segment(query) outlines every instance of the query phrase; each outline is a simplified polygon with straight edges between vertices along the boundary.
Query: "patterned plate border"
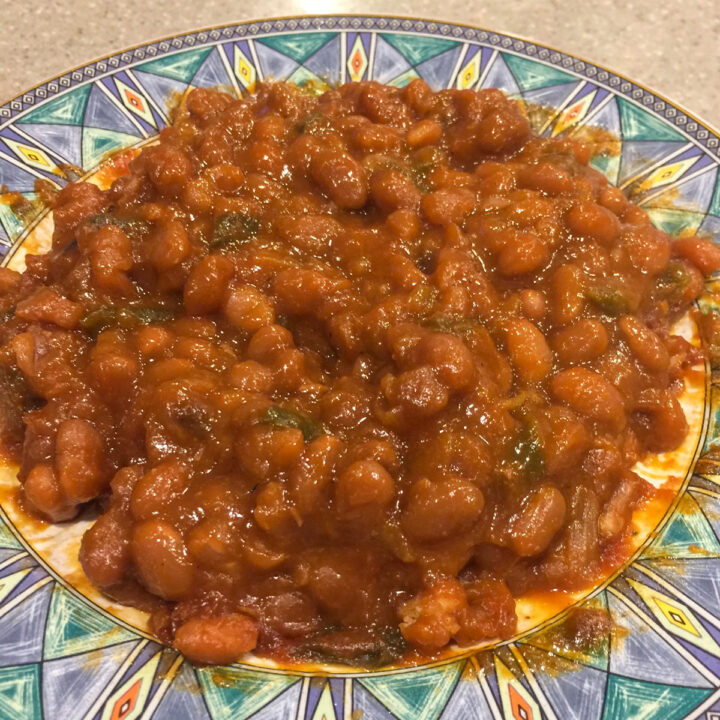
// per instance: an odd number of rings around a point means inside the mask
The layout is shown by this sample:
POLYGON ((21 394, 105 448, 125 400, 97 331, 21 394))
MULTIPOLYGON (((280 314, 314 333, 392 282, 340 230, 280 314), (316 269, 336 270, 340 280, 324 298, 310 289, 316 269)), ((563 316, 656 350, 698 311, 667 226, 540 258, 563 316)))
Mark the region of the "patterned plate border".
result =
MULTIPOLYGON (((269 672, 239 665, 223 669, 192 669, 174 653, 92 611, 23 548, 11 527, 0 527, 0 659, 0 717, 136 718, 141 717, 244 718, 370 718, 533 718, 544 717, 651 718, 712 717, 720 691, 720 473, 713 443, 717 436, 716 369, 709 373, 704 412, 709 431, 694 475, 687 477, 664 526, 626 571, 611 578, 584 604, 605 607, 628 635, 607 637, 600 648, 583 654, 560 647, 553 641, 562 616, 490 653, 454 659, 432 667, 311 680, 296 673, 269 672)), ((14 177, 7 167, 63 183, 53 171, 67 148, 36 127, 51 123, 26 120, 56 98, 160 60, 153 75, 163 77, 162 64, 197 48, 254 47, 255 42, 275 38, 274 51, 298 60, 286 38, 325 33, 340 38, 342 79, 353 73, 349 52, 359 43, 369 72, 378 71, 380 42, 394 35, 412 39, 393 46, 409 67, 395 79, 403 81, 423 72, 413 44, 426 46, 428 38, 447 40, 463 46, 447 80, 459 83, 465 62, 476 50, 478 86, 501 64, 510 75, 498 75, 495 82, 530 103, 554 87, 548 67, 572 79, 556 83, 574 89, 566 98, 547 100, 557 111, 543 129, 547 133, 571 132, 589 120, 604 126, 608 109, 625 99, 631 109, 618 119, 622 146, 618 156, 610 155, 598 166, 623 187, 623 167, 632 168, 624 186, 654 213, 653 220, 665 228, 713 233, 720 229, 717 181, 718 134, 663 97, 607 69, 531 41, 476 28, 426 20, 389 17, 329 16, 280 18, 207 29, 164 39, 108 56, 54 78, 0 106, 0 177, 14 177), (666 144, 643 162, 630 152, 631 143, 666 144), (678 208, 656 202, 669 190, 679 190, 682 202, 678 208), (518 66, 511 58, 534 62, 540 85, 529 66, 518 66), (697 217, 684 224, 667 212, 697 217)), ((107 84, 102 92, 140 132, 117 147, 143 143, 162 122, 163 110, 146 85, 131 74, 131 88, 146 105, 133 109, 107 84)), ((0 242, 5 252, 43 218, 38 214, 18 224, 0 210, 0 242)), ((225 54, 224 65, 230 85, 248 87, 241 63, 225 54)), ((266 60, 251 51, 246 70, 260 73, 266 60)), ((78 131, 114 129, 96 127, 103 112, 87 125, 87 105, 78 131)), ((714 308, 714 282, 701 304, 714 308)), ((32 191, 5 183, 31 200, 32 191)), ((307 71, 307 59, 294 63, 307 71)), ((98 163, 82 164, 89 171, 98 163)))

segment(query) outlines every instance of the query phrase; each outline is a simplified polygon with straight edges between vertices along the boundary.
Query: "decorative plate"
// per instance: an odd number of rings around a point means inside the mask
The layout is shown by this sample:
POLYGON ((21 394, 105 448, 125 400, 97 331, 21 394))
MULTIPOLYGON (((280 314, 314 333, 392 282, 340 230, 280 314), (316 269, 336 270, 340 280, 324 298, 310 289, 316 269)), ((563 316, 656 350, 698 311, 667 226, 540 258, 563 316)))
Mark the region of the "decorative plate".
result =
MULTIPOLYGON (((557 642, 567 615, 549 608, 525 621, 525 631, 509 642, 474 653, 467 652, 418 668, 373 672, 285 670, 254 661, 225 668, 197 668, 144 633, 141 614, 116 607, 94 592, 77 568, 76 553, 81 524, 59 529, 30 522, 17 510, 13 467, 0 468, 0 718, 16 720, 286 720, 540 720, 639 720, 720 719, 720 445, 718 371, 714 366, 690 383, 685 400, 693 429, 683 451, 646 469, 656 480, 674 476, 677 493, 640 533, 639 548, 624 570, 576 601, 581 605, 607 608, 616 627, 593 651, 574 651, 557 642)), ((657 94, 603 68, 531 42, 475 28, 414 19, 352 16, 287 18, 213 28, 165 39, 106 57, 47 81, 0 107, 0 254, 12 267, 22 267, 24 252, 45 246, 52 222, 33 191, 37 178, 65 185, 72 165, 101 183, 109 181, 107 168, 96 171, 112 152, 145 144, 168 122, 169 108, 192 86, 221 86, 243 95, 264 79, 344 81, 372 79, 401 86, 420 76, 434 87, 499 87, 523 102, 536 129, 544 135, 583 134, 596 144, 593 164, 644 207, 656 225, 673 234, 720 235, 719 135, 657 94)), ((715 308, 712 281, 700 304, 715 308)))

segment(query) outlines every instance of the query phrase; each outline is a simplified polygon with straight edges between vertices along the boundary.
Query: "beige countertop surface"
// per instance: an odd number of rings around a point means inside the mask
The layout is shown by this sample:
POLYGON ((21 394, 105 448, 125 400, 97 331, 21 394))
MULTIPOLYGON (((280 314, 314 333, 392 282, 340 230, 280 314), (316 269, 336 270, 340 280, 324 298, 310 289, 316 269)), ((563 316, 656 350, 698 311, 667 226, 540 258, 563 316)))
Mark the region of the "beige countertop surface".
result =
POLYGON ((299 14, 348 13, 409 15, 465 23, 525 37, 601 64, 659 92, 716 128, 720 127, 720 13, 717 0, 548 0, 484 0, 474 3, 458 0, 437 3, 426 0, 366 1, 357 3, 346 0, 278 0, 274 2, 240 3, 229 0, 189 0, 154 3, 146 0, 61 0, 51 3, 34 0, 5 0, 0 9, 0 66, 6 69, 0 75, 0 101, 6 100, 24 90, 66 70, 113 51, 169 35, 198 28, 267 17, 299 14))

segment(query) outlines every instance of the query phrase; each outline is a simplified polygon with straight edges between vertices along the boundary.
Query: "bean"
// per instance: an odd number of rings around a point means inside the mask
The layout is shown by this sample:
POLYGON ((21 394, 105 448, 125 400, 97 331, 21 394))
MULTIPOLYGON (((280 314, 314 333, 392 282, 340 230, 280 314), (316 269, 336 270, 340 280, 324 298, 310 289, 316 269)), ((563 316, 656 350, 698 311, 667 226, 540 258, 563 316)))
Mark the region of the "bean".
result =
POLYGON ((312 156, 310 164, 310 173, 317 186, 342 209, 359 209, 366 204, 368 196, 367 178, 364 170, 361 165, 351 157, 329 149, 324 149, 317 152, 312 156))
POLYGON ((166 511, 174 500, 182 494, 187 487, 189 480, 188 469, 176 459, 172 458, 161 463, 142 476, 135 485, 131 497, 130 508, 134 518, 140 521, 149 519, 166 511))
POLYGON ((272 373, 268 368, 253 360, 248 360, 243 362, 237 363, 230 368, 230 379, 233 385, 243 390, 254 392, 270 392, 272 385, 272 373))
POLYGON ((308 444, 298 464, 294 469, 290 479, 291 492, 298 511, 303 516, 313 513, 325 499, 324 494, 332 479, 334 469, 343 445, 342 441, 336 436, 328 434, 317 438, 308 444))
POLYGON ((204 172, 204 176, 209 180, 216 190, 224 194, 233 194, 239 192, 243 187, 245 178, 245 174, 241 168, 229 163, 221 163, 210 167, 204 172))
POLYGON ((140 353, 146 357, 155 358, 163 354, 172 343, 173 338, 170 332, 161 327, 151 325, 140 328, 137 332, 135 339, 136 345, 140 353))
POLYGON ((622 245, 633 267, 642 273, 653 276, 657 275, 664 270, 670 258, 670 243, 667 235, 648 224, 643 226, 627 228, 622 233, 622 245))
POLYGON ((52 466, 46 463, 35 465, 28 475, 23 486, 25 497, 32 508, 53 522, 60 522, 71 519, 77 514, 78 510, 76 505, 70 501, 60 486, 52 466))
POLYGON ((420 541, 432 542, 467 532, 478 519, 484 505, 484 498, 480 489, 467 479, 457 476, 450 476, 440 481, 431 481, 425 478, 417 481, 410 488, 407 506, 402 514, 402 526, 411 537, 420 541))
POLYGON ((375 152, 386 152, 398 147, 401 142, 401 136, 396 128, 384 126, 376 123, 365 122, 361 124, 356 128, 353 138, 356 144, 363 149, 375 152))
POLYGON ((548 258, 548 248, 541 238, 535 233, 530 231, 516 231, 511 234, 511 238, 499 252, 497 263, 499 271, 504 275, 511 277, 532 272, 537 270, 544 265, 548 258))
POLYGON ((420 78, 414 78, 406 87, 404 91, 408 103, 418 114, 424 114, 429 111, 433 103, 433 96, 432 91, 428 84, 420 78))
POLYGON ((227 286, 234 275, 234 266, 231 259, 225 255, 217 254, 212 254, 205 257, 192 268, 185 283, 183 291, 183 299, 184 305, 188 312, 195 315, 204 315, 213 313, 218 311, 222 305, 227 286))
POLYGON ((441 189, 424 196, 422 200, 422 209, 429 222, 433 224, 443 226, 452 223, 458 223, 474 209, 475 199, 473 193, 463 187, 454 189, 441 189))
POLYGON ((601 513, 598 520, 598 528, 600 537, 606 541, 613 540, 619 537, 626 529, 631 519, 634 508, 641 495, 644 482, 640 477, 631 471, 626 471, 601 513))
POLYGON ((551 336, 551 345, 561 363, 568 365, 574 365, 592 360, 600 356, 607 350, 609 343, 609 336, 602 322, 595 319, 582 319, 567 327, 561 328, 551 336))
POLYGON ((615 187, 607 186, 600 193, 598 197, 598 203, 619 217, 621 217, 629 205, 629 202, 621 190, 615 187))
POLYGON ((439 381, 430 367, 426 365, 401 373, 397 379, 395 392, 397 401, 410 416, 429 417, 438 413, 447 405, 449 398, 446 386, 439 381))
POLYGON ((348 281, 333 274, 307 269, 299 269, 281 271, 276 277, 274 283, 274 290, 277 297, 278 308, 280 312, 290 313, 300 315, 316 312, 317 307, 327 300, 334 294, 348 288, 348 281))
POLYGON ((420 147, 437 143, 442 138, 442 128, 440 124, 434 120, 430 119, 424 119, 413 125, 408 131, 406 135, 406 142, 411 148, 420 147))
POLYGON ((518 175, 521 186, 540 191, 548 195, 553 196, 559 195, 571 192, 573 188, 573 182, 571 177, 567 171, 550 163, 545 162, 535 165, 531 165, 523 167, 518 175))
POLYGON ((225 301, 223 310, 225 315, 234 327, 247 332, 255 332, 264 326, 271 325, 275 319, 275 314, 273 306, 267 297, 251 285, 243 285, 231 289, 225 301))
POLYGON ((506 340, 510 358, 520 378, 527 383, 537 383, 544 379, 552 370, 552 354, 542 333, 533 323, 522 318, 514 318, 507 324, 506 340))
POLYGON ((523 311, 529 319, 537 321, 543 318, 547 311, 547 301, 545 295, 540 291, 532 289, 525 289, 520 292, 520 299, 523 311))
POLYGON ((56 467, 60 486, 68 498, 75 503, 81 503, 95 498, 105 487, 109 479, 104 471, 104 445, 101 435, 87 420, 66 420, 59 427, 56 442, 56 467))
POLYGON ((190 254, 190 245, 186 229, 179 220, 170 220, 156 228, 147 244, 149 258, 159 273, 170 271, 182 262, 190 254))
POLYGON ((236 448, 239 461, 247 471, 254 477, 261 480, 269 478, 273 473, 291 468, 299 458, 303 450, 304 444, 303 433, 297 429, 276 429, 259 425, 244 431, 241 435, 236 448))
POLYGON ((287 349, 293 346, 293 338, 291 333, 285 328, 280 325, 273 324, 259 328, 253 335, 248 346, 247 351, 248 358, 262 363, 272 359, 273 355, 279 350, 287 349))
POLYGON ((93 584, 101 588, 108 588, 120 584, 124 579, 130 560, 130 521, 121 513, 111 509, 99 517, 95 522, 83 535, 79 555, 79 559, 84 571, 93 584))
POLYGON ((301 251, 316 254, 321 256, 330 249, 342 230, 341 224, 332 217, 324 215, 306 214, 299 217, 282 216, 276 220, 276 229, 283 240, 301 251))
POLYGON ((15 312, 15 317, 29 322, 38 323, 44 322, 53 324, 64 329, 72 329, 77 326, 84 312, 83 306, 71 301, 49 288, 42 288, 25 300, 18 303, 15 312))
POLYGON ((618 322, 621 332, 631 350, 646 368, 653 372, 663 372, 668 369, 670 362, 670 357, 667 349, 656 333, 651 330, 634 316, 625 315, 621 317, 618 322))
POLYGON ((386 224, 389 230, 400 239, 406 242, 410 242, 416 238, 420 233, 420 220, 418 215, 414 210, 404 209, 399 209, 389 214, 386 220, 386 224))
POLYGON ((189 158, 182 149, 173 145, 162 143, 148 149, 145 155, 145 165, 150 179, 159 191, 168 196, 175 196, 181 192, 187 177, 192 173, 192 164, 189 158))
POLYGON ((545 413, 548 423, 549 435, 543 438, 543 456, 547 472, 552 475, 572 471, 579 465, 590 445, 590 435, 584 423, 570 410, 561 406, 550 405, 545 413))
POLYGON ((604 245, 610 245, 617 241, 620 233, 620 224, 616 215, 606 208, 591 202, 585 202, 574 206, 567 214, 566 221, 571 231, 582 237, 596 241, 604 245))
POLYGON ((676 238, 671 246, 674 253, 689 260, 701 271, 703 275, 709 275, 720 269, 720 249, 709 239, 694 237, 676 238))
POLYGON ((416 351, 421 363, 426 364, 434 368, 439 379, 452 391, 462 391, 471 387, 475 376, 475 371, 472 353, 464 342, 456 336, 446 333, 429 333, 422 338, 416 351))
POLYGON ((408 209, 415 210, 419 207, 421 198, 420 192, 410 178, 396 170, 390 169, 374 173, 371 179, 370 186, 371 197, 383 213, 389 214, 399 209, 408 209))
POLYGON ((90 257, 93 277, 98 286, 111 293, 117 293, 123 295, 132 295, 134 287, 126 274, 133 266, 132 251, 129 237, 118 227, 114 225, 108 225, 99 229, 93 239, 90 257))
POLYGON ((626 425, 626 417, 622 397, 616 388, 603 377, 597 373, 582 367, 575 367, 558 373, 552 378, 550 385, 551 392, 554 398, 582 415, 601 423, 607 425, 616 430, 620 430, 626 425))
POLYGON ((258 630, 254 621, 246 615, 238 613, 231 613, 217 617, 193 617, 181 625, 176 632, 173 644, 177 650, 194 662, 211 665, 230 665, 255 648, 258 638, 258 630))
POLYGON ((688 425, 684 412, 676 396, 670 390, 656 389, 650 389, 642 392, 635 404, 631 417, 633 430, 647 448, 652 452, 668 452, 674 450, 681 445, 687 434, 688 425))
POLYGON ((202 521, 191 530, 187 537, 187 546, 190 556, 203 567, 231 574, 238 574, 240 568, 236 553, 235 541, 237 536, 235 530, 226 520, 218 518, 209 518, 202 521))
POLYGON ((340 475, 336 489, 336 500, 341 511, 373 505, 383 507, 389 505, 395 495, 394 484, 392 478, 385 468, 374 460, 361 460, 352 464, 340 475))
POLYGON ((131 555, 141 581, 149 591, 167 600, 180 600, 192 591, 195 581, 195 573, 194 568, 187 554, 186 546, 180 533, 170 524, 161 520, 153 519, 141 523, 135 527, 130 545, 131 555))
POLYGON ((522 508, 513 522, 511 533, 511 540, 512 546, 516 553, 522 557, 536 556, 545 550, 564 523, 566 508, 565 500, 561 492, 555 487, 548 485, 544 485, 532 491, 524 500, 522 508))
POLYGON ((551 280, 552 302, 552 313, 555 323, 563 325, 568 325, 579 316, 583 309, 585 303, 584 298, 582 276, 580 269, 575 264, 566 264, 559 267, 554 273, 551 280))

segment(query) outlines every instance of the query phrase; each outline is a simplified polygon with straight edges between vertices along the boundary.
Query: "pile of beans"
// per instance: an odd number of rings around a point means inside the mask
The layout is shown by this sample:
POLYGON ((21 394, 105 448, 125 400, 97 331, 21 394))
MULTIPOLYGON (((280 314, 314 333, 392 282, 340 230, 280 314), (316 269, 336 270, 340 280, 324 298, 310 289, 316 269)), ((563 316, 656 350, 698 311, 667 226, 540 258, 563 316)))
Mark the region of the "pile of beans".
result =
POLYGON ((69 521, 91 500, 101 513, 83 540, 80 559, 88 578, 112 598, 150 610, 152 630, 198 663, 228 663, 253 649, 281 660, 328 660, 370 667, 439 653, 451 643, 465 645, 512 635, 516 627, 515 597, 532 590, 583 588, 598 579, 626 541, 633 512, 652 490, 631 468, 642 456, 678 448, 688 429, 678 398, 686 370, 703 354, 669 329, 703 290, 703 276, 720 268, 720 250, 696 236, 672 240, 589 165, 589 152, 579 141, 535 137, 519 107, 497 90, 435 92, 417 79, 403 89, 356 82, 321 94, 286 83, 267 84, 239 100, 217 91, 193 89, 176 119, 106 192, 89 183, 70 184, 55 197, 53 248, 45 255, 28 256, 24 274, 0 268, 0 412, 3 446, 18 456, 26 506, 51 522, 69 521))

